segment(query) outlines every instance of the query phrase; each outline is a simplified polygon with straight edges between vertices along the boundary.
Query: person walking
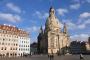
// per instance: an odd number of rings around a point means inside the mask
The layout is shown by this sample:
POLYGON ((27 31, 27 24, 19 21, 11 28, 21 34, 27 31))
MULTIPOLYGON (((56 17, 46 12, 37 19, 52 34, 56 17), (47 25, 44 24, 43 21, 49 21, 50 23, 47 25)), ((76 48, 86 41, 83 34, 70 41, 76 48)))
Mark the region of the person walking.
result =
POLYGON ((84 60, 84 58, 82 54, 80 54, 80 60, 84 60))

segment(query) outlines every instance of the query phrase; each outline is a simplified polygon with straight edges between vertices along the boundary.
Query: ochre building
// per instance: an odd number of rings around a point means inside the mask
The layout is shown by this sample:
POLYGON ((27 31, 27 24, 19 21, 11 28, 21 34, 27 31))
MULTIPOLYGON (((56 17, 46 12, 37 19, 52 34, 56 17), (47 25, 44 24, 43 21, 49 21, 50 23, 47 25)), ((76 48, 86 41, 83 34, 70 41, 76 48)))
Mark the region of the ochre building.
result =
POLYGON ((25 53, 30 54, 30 41, 29 34, 27 32, 20 29, 14 26, 6 25, 0 25, 0 56, 4 56, 13 57, 11 56, 15 57, 18 56, 23 56, 23 54, 27 54, 25 53))

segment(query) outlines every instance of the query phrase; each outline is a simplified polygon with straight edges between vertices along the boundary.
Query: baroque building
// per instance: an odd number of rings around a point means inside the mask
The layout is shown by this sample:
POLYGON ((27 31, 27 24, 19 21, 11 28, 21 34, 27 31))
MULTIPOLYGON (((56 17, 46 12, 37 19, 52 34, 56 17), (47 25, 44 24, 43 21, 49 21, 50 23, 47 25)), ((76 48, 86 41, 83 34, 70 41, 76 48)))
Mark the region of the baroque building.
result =
POLYGON ((62 25, 56 17, 55 15, 55 11, 53 7, 51 7, 49 11, 49 16, 46 21, 45 25, 45 29, 43 30, 41 26, 40 31, 40 32, 37 38, 38 40, 38 49, 37 47, 38 53, 48 53, 46 54, 53 53, 64 53, 66 49, 69 45, 69 38, 67 30, 67 27, 65 23, 64 22, 63 32, 62 29, 62 25))
POLYGON ((30 52, 30 41, 29 34, 27 32, 20 29, 14 26, 6 25, 0 25, 0 56, 6 56, 10 57, 14 56, 12 57, 19 56, 24 56, 22 55, 26 53, 29 54, 30 52))

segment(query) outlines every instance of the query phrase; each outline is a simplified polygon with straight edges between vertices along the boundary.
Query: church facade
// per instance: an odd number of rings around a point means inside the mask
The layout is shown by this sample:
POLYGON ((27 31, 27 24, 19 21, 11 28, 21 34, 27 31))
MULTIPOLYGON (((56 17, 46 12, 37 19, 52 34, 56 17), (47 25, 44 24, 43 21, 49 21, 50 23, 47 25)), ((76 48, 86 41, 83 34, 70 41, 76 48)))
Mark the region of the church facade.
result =
POLYGON ((67 32, 67 28, 66 24, 64 24, 63 31, 62 30, 62 26, 58 19, 57 19, 55 15, 55 11, 53 7, 51 7, 49 11, 49 16, 46 21, 45 25, 45 29, 43 30, 41 26, 40 31, 40 32, 37 38, 38 40, 38 48, 37 49, 38 53, 48 53, 46 54, 55 53, 63 53, 66 52, 64 51, 68 49, 67 48, 69 45, 69 37, 67 32))

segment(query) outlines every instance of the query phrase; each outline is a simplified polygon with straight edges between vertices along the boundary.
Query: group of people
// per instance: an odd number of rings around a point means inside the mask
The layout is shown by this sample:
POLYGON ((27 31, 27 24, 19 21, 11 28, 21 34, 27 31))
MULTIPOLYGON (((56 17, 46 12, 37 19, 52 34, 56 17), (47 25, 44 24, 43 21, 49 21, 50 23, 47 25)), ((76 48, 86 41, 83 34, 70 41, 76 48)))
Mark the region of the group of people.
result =
MULTIPOLYGON (((50 60, 54 60, 54 54, 52 54, 48 55, 48 56, 50 60)), ((85 60, 83 55, 81 53, 80 56, 80 60, 85 60)))
POLYGON ((55 55, 51 54, 47 56, 51 59, 49 60, 54 60, 54 56, 55 55))

